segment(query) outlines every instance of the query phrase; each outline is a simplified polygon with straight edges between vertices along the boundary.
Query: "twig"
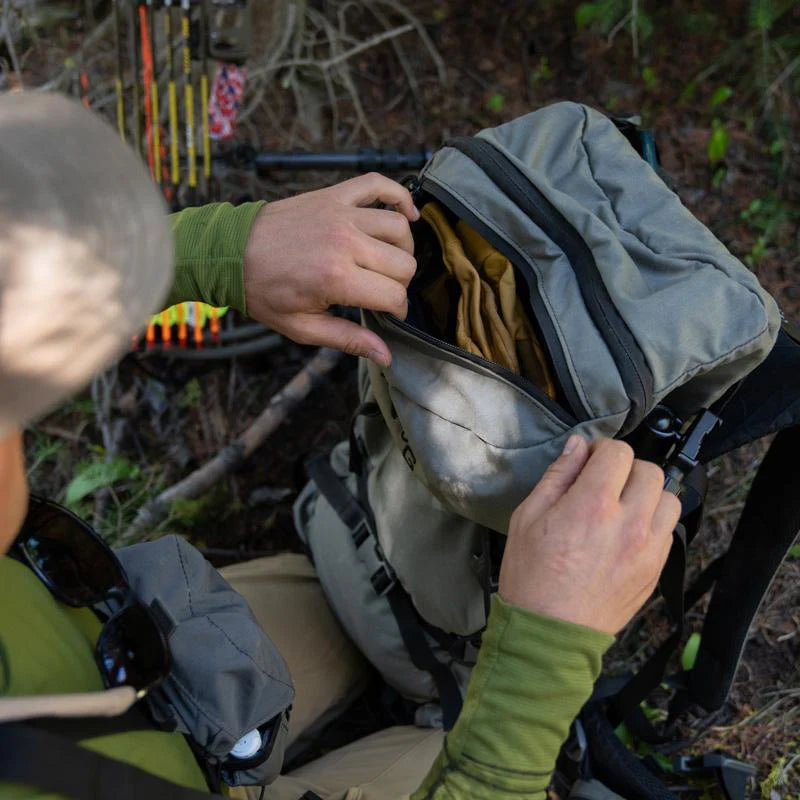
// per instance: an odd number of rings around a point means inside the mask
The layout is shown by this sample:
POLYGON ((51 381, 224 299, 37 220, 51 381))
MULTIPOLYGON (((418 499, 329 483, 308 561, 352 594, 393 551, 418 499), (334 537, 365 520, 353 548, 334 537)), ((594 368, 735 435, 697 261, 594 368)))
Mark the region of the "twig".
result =
POLYGON ((65 59, 65 66, 55 77, 38 87, 37 91, 52 91, 62 89, 64 81, 74 74, 78 64, 85 64, 85 54, 92 52, 100 41, 112 30, 113 14, 109 14, 105 19, 101 21, 83 41, 81 46, 74 55, 65 59))
MULTIPOLYGON (((104 451, 104 459, 106 463, 112 463, 122 437, 125 424, 123 418, 113 420, 111 410, 113 393, 117 385, 118 375, 118 367, 114 366, 106 372, 96 375, 91 384, 91 395, 94 408, 96 424, 101 433, 104 451)), ((94 522, 96 528, 101 527, 102 521, 110 495, 109 487, 103 487, 95 493, 94 522)))
POLYGON ((168 513, 170 505, 174 500, 195 498, 202 494, 222 478, 243 463, 283 421, 291 410, 333 369, 342 357, 340 352, 321 347, 317 353, 289 382, 285 387, 272 397, 268 405, 255 421, 236 439, 221 450, 216 456, 182 480, 162 492, 158 496, 141 508, 130 527, 121 538, 122 544, 138 539, 144 532, 158 524, 168 513))
POLYGON ((384 5, 392 9, 399 15, 407 19, 414 28, 425 47, 436 68, 439 81, 445 85, 447 81, 447 73, 445 63, 421 21, 402 4, 391 0, 377 0, 384 5))
POLYGON ((796 56, 772 82, 769 86, 766 93, 767 98, 771 97, 776 90, 800 65, 800 56, 796 56))
POLYGON ((22 71, 11 33, 10 12, 10 0, 3 0, 3 7, 2 18, 5 42, 13 68, 17 78, 19 90, 23 88, 23 82, 22 71))
POLYGON ((326 70, 348 60, 358 54, 393 38, 414 30, 413 24, 408 23, 381 33, 369 38, 329 59, 319 60, 312 58, 296 58, 272 63, 255 69, 250 72, 251 79, 288 67, 297 67, 306 66, 326 70))

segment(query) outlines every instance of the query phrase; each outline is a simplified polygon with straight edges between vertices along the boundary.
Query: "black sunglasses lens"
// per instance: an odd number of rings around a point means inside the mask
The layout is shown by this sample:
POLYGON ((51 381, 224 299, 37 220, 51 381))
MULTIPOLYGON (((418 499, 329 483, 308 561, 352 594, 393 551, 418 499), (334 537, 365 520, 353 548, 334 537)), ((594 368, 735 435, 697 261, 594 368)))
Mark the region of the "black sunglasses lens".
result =
POLYGON ((107 622, 97 643, 96 650, 97 659, 106 683, 110 688, 126 685, 139 689, 147 689, 159 683, 168 673, 171 666, 171 658, 166 638, 147 609, 139 604, 124 608, 107 622))
POLYGON ((54 593, 67 602, 76 605, 89 605, 102 599, 113 588, 128 584, 117 561, 110 550, 90 527, 65 509, 47 501, 31 498, 29 510, 18 540, 22 549, 33 567, 42 577, 54 593))

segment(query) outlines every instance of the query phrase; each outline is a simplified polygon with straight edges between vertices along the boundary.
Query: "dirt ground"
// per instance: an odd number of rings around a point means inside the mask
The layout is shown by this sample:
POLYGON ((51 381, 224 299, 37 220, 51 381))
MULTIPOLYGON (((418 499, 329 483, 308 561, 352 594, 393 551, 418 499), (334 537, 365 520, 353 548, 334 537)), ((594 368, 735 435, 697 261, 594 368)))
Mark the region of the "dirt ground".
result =
MULTIPOLYGON (((614 113, 637 112, 654 131, 663 167, 683 202, 739 257, 748 262, 789 317, 800 318, 800 151, 797 62, 800 45, 800 5, 777 3, 768 22, 757 16, 763 4, 732 1, 644 3, 635 33, 626 16, 636 4, 603 0, 594 3, 526 2, 465 3, 454 0, 301 3, 296 6, 274 0, 257 0, 246 109, 236 140, 262 150, 435 146, 452 135, 475 132, 559 99, 577 100, 614 113), (306 14, 302 35, 295 33, 298 9, 306 14), (324 68, 291 64, 303 60, 334 64, 324 68)), ((89 494, 79 505, 113 542, 130 522, 137 505, 215 454, 228 440, 241 433, 310 355, 308 349, 289 344, 263 355, 206 365, 128 356, 114 373, 105 415, 98 413, 97 393, 80 398, 27 432, 32 486, 59 497, 76 472, 109 460, 108 427, 114 427, 113 458, 124 462, 111 489, 89 494)), ((303 481, 302 461, 346 437, 348 417, 357 404, 354 361, 346 359, 245 465, 202 500, 181 504, 159 530, 186 534, 218 563, 299 546, 291 526, 291 503, 303 481)), ((783 564, 752 630, 729 702, 720 714, 687 719, 684 733, 698 751, 720 748, 757 765, 764 798, 800 797, 800 553, 783 564)), ((74 17, 58 34, 26 44, 24 76, 31 86, 64 79, 64 56, 80 51, 92 80, 90 99, 101 113, 110 114, 109 89, 113 53, 108 35, 82 51, 94 28, 74 17)), ((758 442, 711 465, 711 489, 705 521, 692 555, 695 566, 707 564, 726 544, 765 445, 758 442)), ((213 189, 215 199, 274 198, 346 177, 345 173, 277 173, 259 180, 252 172, 219 163, 213 189)), ((618 666, 647 654, 667 631, 663 608, 654 600, 611 653, 608 663, 618 666)), ((695 610, 688 620, 697 629, 703 617, 695 610)), ((101 4, 95 7, 98 25, 108 10, 101 4)))

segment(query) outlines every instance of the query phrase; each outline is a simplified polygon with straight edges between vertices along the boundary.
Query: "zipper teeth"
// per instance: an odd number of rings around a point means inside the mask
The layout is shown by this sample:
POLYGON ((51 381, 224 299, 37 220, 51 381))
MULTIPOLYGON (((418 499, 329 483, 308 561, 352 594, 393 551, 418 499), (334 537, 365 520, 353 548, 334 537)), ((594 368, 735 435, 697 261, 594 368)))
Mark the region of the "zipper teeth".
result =
POLYGON ((461 348, 418 329, 406 322, 386 313, 384 318, 388 324, 412 336, 423 340, 432 346, 442 349, 470 362, 480 366, 508 381, 531 397, 561 421, 571 426, 575 424, 578 420, 534 384, 523 377, 500 365, 474 355, 461 348))
MULTIPOLYGON (((584 421, 592 419, 575 388, 559 341, 554 329, 548 333, 544 329, 545 325, 553 325, 545 309, 538 294, 530 288, 526 279, 525 282, 541 333, 561 389, 566 397, 568 408, 564 409, 559 404, 553 403, 556 407, 569 414, 574 421, 584 421)), ((431 185, 429 181, 423 181, 420 185, 420 189, 440 200, 471 226, 509 259, 519 272, 525 274, 519 263, 525 263, 524 257, 515 247, 504 240, 498 240, 493 231, 485 225, 466 207, 438 184, 431 185)), ((533 383, 523 379, 528 386, 540 391, 533 383)), ((552 403, 552 399, 543 392, 540 393, 552 403)))

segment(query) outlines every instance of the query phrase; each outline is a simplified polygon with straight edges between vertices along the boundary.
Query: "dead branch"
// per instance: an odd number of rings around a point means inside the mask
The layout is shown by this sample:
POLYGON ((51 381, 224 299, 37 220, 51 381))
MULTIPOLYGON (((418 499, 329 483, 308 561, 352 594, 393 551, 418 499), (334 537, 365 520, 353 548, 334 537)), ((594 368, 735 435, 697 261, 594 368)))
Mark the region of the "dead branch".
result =
POLYGON ((182 480, 162 492, 140 509, 129 529, 121 537, 122 544, 134 541, 159 523, 168 514, 170 505, 174 500, 195 498, 202 494, 221 479, 239 466, 258 448, 286 417, 336 365, 342 357, 342 353, 322 347, 313 358, 291 379, 287 385, 271 398, 269 404, 254 422, 236 439, 225 447, 212 459, 182 480))
POLYGON ((18 56, 15 48, 11 31, 10 0, 3 0, 2 19, 5 42, 9 57, 18 82, 18 89, 23 89, 23 81, 22 72, 18 56))
POLYGON ((56 91, 64 89, 67 81, 75 74, 79 64, 83 64, 86 59, 86 54, 90 53, 105 36, 112 31, 113 15, 109 14, 106 18, 101 21, 84 39, 81 46, 75 54, 65 60, 63 69, 53 78, 36 89, 40 91, 56 91))

